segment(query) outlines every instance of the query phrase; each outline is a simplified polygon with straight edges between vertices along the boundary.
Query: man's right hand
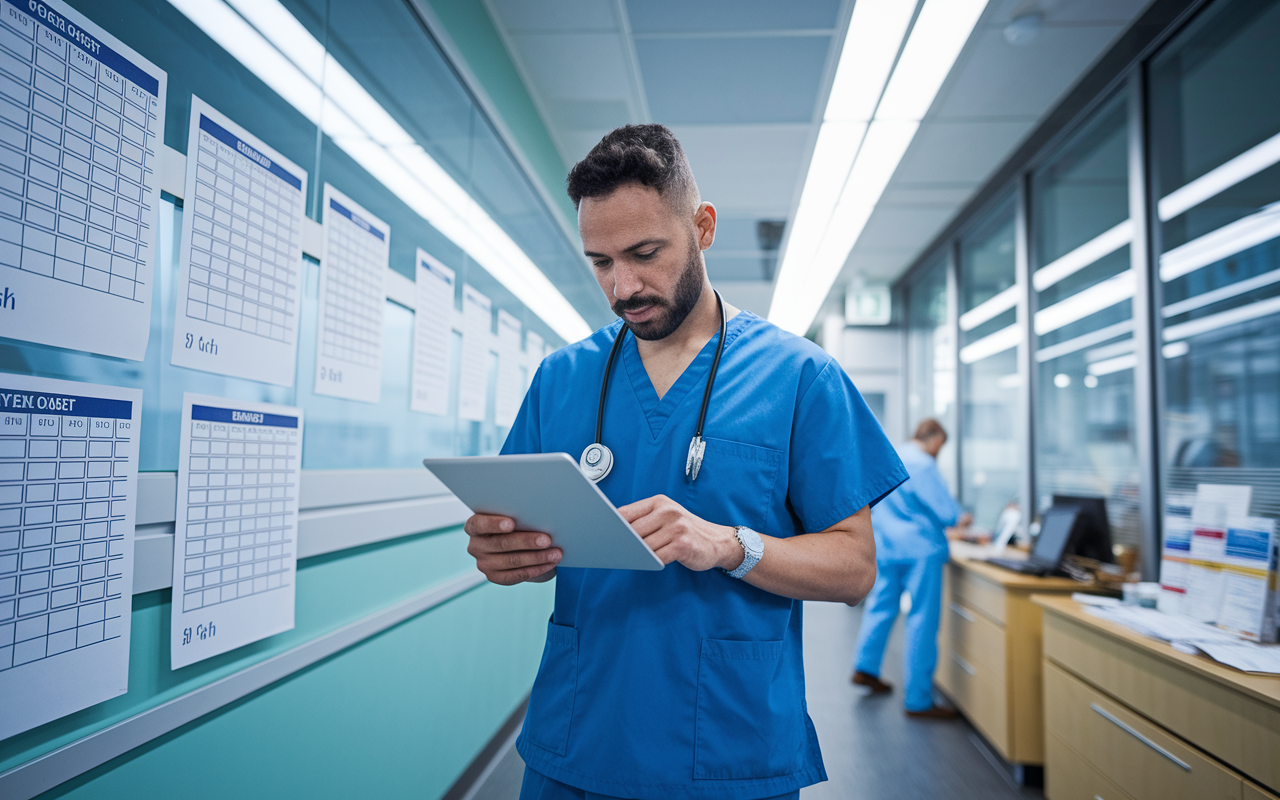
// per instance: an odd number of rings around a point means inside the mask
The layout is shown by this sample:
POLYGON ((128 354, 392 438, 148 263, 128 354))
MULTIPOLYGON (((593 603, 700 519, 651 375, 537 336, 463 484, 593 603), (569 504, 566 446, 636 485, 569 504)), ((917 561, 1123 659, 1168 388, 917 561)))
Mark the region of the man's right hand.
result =
POLYGON ((514 521, 508 517, 475 514, 466 521, 464 528, 471 539, 467 550, 476 560, 478 569, 493 583, 501 585, 514 585, 525 581, 543 582, 551 579, 562 554, 561 549, 551 547, 551 537, 545 533, 514 530, 514 521))

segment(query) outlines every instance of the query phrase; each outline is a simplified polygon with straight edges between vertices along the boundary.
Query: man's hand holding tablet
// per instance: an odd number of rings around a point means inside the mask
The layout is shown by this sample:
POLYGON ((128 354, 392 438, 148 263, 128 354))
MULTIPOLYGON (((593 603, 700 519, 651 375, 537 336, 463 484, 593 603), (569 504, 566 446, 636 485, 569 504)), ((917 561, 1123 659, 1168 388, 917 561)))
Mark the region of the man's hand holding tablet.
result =
POLYGON ((516 531, 514 521, 508 517, 492 515, 475 514, 466 521, 464 528, 470 538, 467 552, 476 559, 478 569, 493 583, 501 585, 512 585, 527 581, 544 582, 554 577, 556 566, 562 558, 562 550, 551 546, 551 537, 545 533, 530 531, 516 531))

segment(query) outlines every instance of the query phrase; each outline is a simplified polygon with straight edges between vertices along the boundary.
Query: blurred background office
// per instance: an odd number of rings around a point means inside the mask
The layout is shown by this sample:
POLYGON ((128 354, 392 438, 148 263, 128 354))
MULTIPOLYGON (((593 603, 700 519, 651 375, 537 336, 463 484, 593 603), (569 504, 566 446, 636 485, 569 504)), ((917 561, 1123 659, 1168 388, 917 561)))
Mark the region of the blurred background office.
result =
MULTIPOLYGON (((906 441, 919 419, 936 418, 951 435, 936 464, 978 533, 1008 531, 1029 545, 1056 496, 1103 498, 1115 580, 1158 581, 1169 521, 1186 519, 1201 484, 1251 486, 1251 517, 1280 514, 1280 0, 314 0, 70 0, 65 4, 167 73, 167 107, 156 164, 161 192, 149 344, 142 362, 0 338, 0 371, 143 389, 128 693, 0 741, 0 797, 517 797, 520 766, 512 745, 540 656, 553 585, 496 588, 476 579, 460 527, 468 512, 419 466, 423 456, 496 454, 541 357, 614 319, 583 256, 563 177, 602 135, 622 123, 661 122, 674 129, 720 222, 706 268, 727 301, 821 344, 849 372, 892 441, 906 441), (182 393, 294 405, 306 411, 298 534, 295 628, 175 671, 168 646, 182 393), (286 388, 171 365, 190 105, 196 95, 308 173, 296 381, 286 388), (313 391, 320 294, 322 187, 329 182, 390 226, 379 401, 356 403, 313 391), (456 273, 440 414, 413 411, 419 249, 456 273), (465 315, 464 284, 492 302, 486 317, 465 315)), ((809 702, 831 778, 803 797, 1186 797, 1124 782, 1064 733, 1054 735, 1050 686, 1095 686, 1090 676, 1041 650, 1039 593, 1066 598, 1079 586, 1067 578, 1017 579, 954 553, 943 594, 937 702, 961 710, 958 720, 905 719, 897 699, 862 694, 847 672, 862 610, 810 602, 805 616, 809 702), (1096 774, 1114 793, 1053 777, 1096 774)), ((1095 704, 1120 721, 1177 760, 1234 775, 1237 798, 1280 794, 1280 768, 1204 741, 1106 685, 1095 704)), ((1224 708, 1245 695, 1264 705, 1248 735, 1280 747, 1280 678, 1259 678, 1206 706, 1224 708)), ((0 163, 6 202, 22 204, 22 167, 0 163)), ((901 674, 901 627, 890 636, 884 674, 901 674)), ((25 70, 11 38, 0 38, 0 70, 25 70)), ((4 24, 40 6, 3 0, 4 24)), ((27 136, 6 126, 6 148, 27 136)))

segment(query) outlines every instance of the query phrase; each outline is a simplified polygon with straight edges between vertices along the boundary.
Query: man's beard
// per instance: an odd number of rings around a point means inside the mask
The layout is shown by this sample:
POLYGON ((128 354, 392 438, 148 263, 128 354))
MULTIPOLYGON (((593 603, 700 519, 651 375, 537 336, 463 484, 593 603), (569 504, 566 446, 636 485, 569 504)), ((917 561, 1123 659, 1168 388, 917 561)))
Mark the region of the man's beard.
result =
POLYGON ((655 295, 633 297, 626 300, 618 300, 611 306, 614 313, 622 318, 625 311, 652 305, 660 311, 648 320, 636 323, 623 320, 637 338, 651 341, 664 339, 680 327, 699 301, 703 289, 704 279, 700 252, 695 244, 691 243, 688 261, 676 285, 673 298, 669 300, 655 295))

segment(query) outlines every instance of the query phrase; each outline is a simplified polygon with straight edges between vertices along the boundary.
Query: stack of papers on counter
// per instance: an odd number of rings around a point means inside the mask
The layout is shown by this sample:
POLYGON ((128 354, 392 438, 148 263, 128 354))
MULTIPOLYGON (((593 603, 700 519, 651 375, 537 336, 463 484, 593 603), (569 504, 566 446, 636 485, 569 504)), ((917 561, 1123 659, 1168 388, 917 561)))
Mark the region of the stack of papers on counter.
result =
POLYGON ((1203 653, 1218 662, 1242 671, 1267 674, 1280 674, 1280 646, 1260 644, 1242 639, 1213 625, 1139 606, 1112 604, 1103 605, 1089 604, 1085 610, 1092 615, 1127 627, 1145 636, 1168 642, 1176 649, 1191 654, 1203 653))

